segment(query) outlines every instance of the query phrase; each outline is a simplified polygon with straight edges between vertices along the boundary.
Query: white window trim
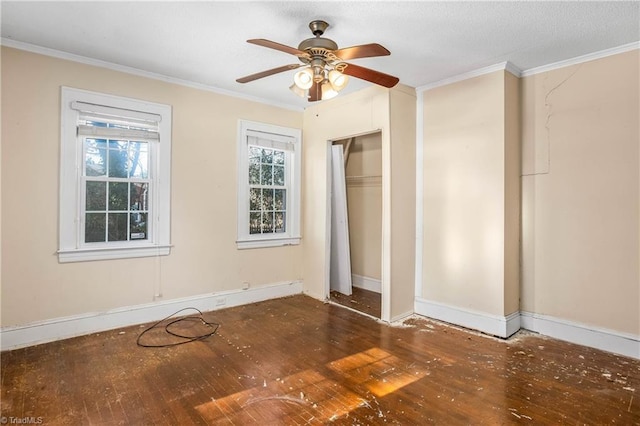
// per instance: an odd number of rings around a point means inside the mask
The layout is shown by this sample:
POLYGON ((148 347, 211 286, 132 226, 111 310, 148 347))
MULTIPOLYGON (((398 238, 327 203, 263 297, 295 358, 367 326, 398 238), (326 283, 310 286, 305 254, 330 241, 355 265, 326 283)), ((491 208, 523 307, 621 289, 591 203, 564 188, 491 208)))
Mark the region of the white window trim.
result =
POLYGON ((237 202, 237 249, 246 249, 285 246, 300 244, 301 239, 300 230, 300 219, 301 213, 300 209, 301 165, 302 158, 301 153, 301 130, 297 129, 244 120, 239 120, 237 146, 238 171, 237 182, 238 189, 237 202), (293 152, 290 156, 291 175, 290 190, 287 196, 287 229, 285 233, 279 234, 269 234, 265 235, 249 233, 249 204, 248 159, 247 138, 249 133, 264 133, 266 138, 272 135, 289 139, 294 146, 293 152))
POLYGON ((171 106, 134 99, 115 96, 66 87, 61 87, 61 131, 59 237, 58 259, 60 263, 170 255, 170 212, 171 152, 171 134, 172 112, 171 106), (156 175, 152 198, 152 211, 154 215, 150 220, 150 235, 147 242, 135 241, 119 243, 112 243, 90 247, 82 244, 80 208, 83 197, 79 189, 83 161, 82 150, 78 147, 79 139, 77 135, 78 111, 72 108, 72 102, 82 102, 153 114, 160 116, 159 128, 160 140, 155 156, 151 159, 156 175))

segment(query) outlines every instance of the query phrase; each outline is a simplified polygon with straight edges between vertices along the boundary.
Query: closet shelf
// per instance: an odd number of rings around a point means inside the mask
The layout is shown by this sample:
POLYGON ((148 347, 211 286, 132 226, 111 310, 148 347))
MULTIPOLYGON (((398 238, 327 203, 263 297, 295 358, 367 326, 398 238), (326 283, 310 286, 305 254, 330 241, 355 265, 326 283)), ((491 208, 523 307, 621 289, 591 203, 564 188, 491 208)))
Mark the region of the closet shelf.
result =
POLYGON ((353 176, 346 176, 346 182, 348 186, 377 186, 381 185, 382 181, 382 175, 355 175, 353 176))

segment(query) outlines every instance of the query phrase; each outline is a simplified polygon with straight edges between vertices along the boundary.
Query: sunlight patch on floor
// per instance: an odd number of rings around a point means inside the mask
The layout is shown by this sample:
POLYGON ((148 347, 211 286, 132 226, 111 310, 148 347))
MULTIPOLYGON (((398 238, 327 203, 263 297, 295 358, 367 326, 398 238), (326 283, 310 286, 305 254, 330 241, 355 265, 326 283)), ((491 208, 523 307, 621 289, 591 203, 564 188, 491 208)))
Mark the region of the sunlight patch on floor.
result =
POLYGON ((428 375, 428 370, 408 365, 398 358, 379 348, 373 348, 340 359, 327 364, 328 374, 324 375, 315 370, 306 370, 284 378, 264 382, 262 386, 258 386, 198 405, 196 409, 207 421, 216 422, 223 421, 238 422, 273 421, 291 418, 313 423, 337 419, 360 407, 374 408, 369 404, 372 396, 382 397, 395 391, 428 375), (333 373, 342 378, 335 380, 329 377, 333 373))

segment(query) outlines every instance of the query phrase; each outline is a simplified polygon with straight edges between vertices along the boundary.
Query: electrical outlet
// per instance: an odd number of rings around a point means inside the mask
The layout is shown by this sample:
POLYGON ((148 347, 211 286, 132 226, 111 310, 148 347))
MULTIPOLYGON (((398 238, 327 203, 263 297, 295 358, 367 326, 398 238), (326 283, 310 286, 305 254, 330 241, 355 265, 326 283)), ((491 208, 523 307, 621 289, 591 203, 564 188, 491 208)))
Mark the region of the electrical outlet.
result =
POLYGON ((250 287, 250 283, 248 282, 243 282, 242 289, 245 290, 249 289, 250 287))
POLYGON ((222 306, 226 305, 226 298, 222 297, 216 299, 216 306, 222 306))

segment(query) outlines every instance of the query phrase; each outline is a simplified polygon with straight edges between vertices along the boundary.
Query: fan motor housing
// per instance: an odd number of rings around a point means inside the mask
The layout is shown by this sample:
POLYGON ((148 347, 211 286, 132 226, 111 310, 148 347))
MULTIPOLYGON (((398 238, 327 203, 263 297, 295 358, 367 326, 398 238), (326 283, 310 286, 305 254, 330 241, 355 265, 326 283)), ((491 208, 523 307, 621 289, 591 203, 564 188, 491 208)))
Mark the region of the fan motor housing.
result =
POLYGON ((330 39, 322 37, 322 36, 329 25, 327 22, 320 20, 314 20, 308 25, 315 37, 307 39, 301 42, 298 47, 298 50, 305 52, 308 56, 300 57, 300 60, 305 63, 311 63, 312 65, 325 67, 323 66, 328 62, 332 62, 337 59, 333 53, 338 47, 337 43, 330 39))
POLYGON ((319 37, 315 37, 313 38, 307 39, 301 42, 298 47, 299 50, 306 51, 309 49, 317 48, 329 50, 338 50, 338 45, 332 40, 327 38, 319 37))

